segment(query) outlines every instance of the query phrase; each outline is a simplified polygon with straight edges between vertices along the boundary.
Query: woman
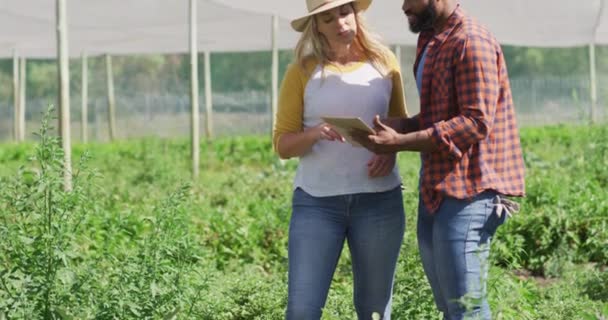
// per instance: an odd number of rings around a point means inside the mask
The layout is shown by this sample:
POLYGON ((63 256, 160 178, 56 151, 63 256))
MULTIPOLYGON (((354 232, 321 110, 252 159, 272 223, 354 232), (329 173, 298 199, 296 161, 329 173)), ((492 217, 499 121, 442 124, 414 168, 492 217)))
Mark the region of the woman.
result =
POLYGON ((375 114, 393 117, 406 117, 400 70, 396 59, 389 49, 372 36, 365 25, 361 12, 369 7, 372 0, 307 0, 309 14, 292 22, 292 27, 302 34, 295 50, 296 63, 289 66, 282 84, 273 138, 274 147, 281 158, 299 157, 300 161, 295 180, 289 235, 289 266, 287 319, 320 319, 332 279, 345 239, 351 252, 354 281, 354 298, 355 308, 360 319, 371 319, 374 312, 389 320, 394 274, 405 226, 405 221, 399 175, 394 154, 379 156, 344 142, 344 138, 328 124, 322 122, 321 117, 330 116, 359 117, 370 124, 375 114))

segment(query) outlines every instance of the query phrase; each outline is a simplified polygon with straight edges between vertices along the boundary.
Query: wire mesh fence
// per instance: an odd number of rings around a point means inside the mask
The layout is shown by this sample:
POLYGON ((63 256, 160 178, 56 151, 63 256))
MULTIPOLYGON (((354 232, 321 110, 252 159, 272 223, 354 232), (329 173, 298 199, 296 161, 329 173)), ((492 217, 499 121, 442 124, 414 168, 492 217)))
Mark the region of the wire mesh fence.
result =
MULTIPOLYGON (((190 133, 190 116, 189 75, 185 67, 187 61, 185 55, 145 58, 145 63, 136 58, 123 57, 119 64, 121 72, 115 73, 116 128, 115 139, 126 139, 150 136, 187 138, 190 133)), ((590 80, 588 74, 573 74, 566 77, 544 76, 540 77, 518 76, 510 79, 519 124, 523 126, 563 123, 588 123, 591 117, 590 80)), ((272 121, 270 79, 269 75, 270 63, 269 57, 267 63, 256 67, 269 72, 257 78, 257 86, 240 85, 236 90, 230 84, 239 81, 239 70, 235 70, 213 85, 212 98, 213 111, 212 115, 213 135, 217 137, 233 135, 270 134, 272 121)), ((101 58, 90 64, 87 133, 89 141, 109 141, 108 108, 105 72, 101 58)), ((30 68, 28 74, 36 78, 28 81, 29 86, 39 90, 26 90, 26 140, 33 137, 31 133, 37 131, 43 111, 56 102, 54 87, 56 80, 53 62, 49 60, 45 75, 31 74, 41 71, 30 68), (38 88, 45 85, 49 88, 45 91, 38 88), (45 77, 49 84, 41 84, 45 77)), ((77 60, 72 60, 71 103, 71 127, 73 140, 78 141, 81 136, 81 82, 77 60)), ((414 59, 412 49, 404 51, 401 61, 403 67, 404 89, 409 112, 414 115, 420 111, 418 94, 411 67, 414 59)), ((14 114, 12 90, 0 90, 0 141, 13 140, 13 124, 14 114)), ((608 83, 608 74, 599 73, 597 80, 598 95, 596 119, 600 121, 608 121, 608 88, 602 84, 608 83)), ((204 137, 206 122, 204 84, 200 83, 200 132, 204 137)), ((5 76, 0 78, 6 88, 12 88, 12 81, 5 69, 5 76)), ((284 72, 286 61, 281 66, 280 74, 284 72)))

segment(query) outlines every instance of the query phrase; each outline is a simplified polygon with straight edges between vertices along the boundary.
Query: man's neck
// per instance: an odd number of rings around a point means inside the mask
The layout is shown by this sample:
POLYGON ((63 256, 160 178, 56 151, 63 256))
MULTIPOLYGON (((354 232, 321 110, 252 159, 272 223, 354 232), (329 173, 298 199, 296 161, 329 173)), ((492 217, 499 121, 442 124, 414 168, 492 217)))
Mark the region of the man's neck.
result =
POLYGON ((449 0, 441 2, 441 7, 437 7, 437 19, 433 26, 435 33, 441 32, 444 28, 449 18, 457 8, 457 4, 456 1, 449 0))

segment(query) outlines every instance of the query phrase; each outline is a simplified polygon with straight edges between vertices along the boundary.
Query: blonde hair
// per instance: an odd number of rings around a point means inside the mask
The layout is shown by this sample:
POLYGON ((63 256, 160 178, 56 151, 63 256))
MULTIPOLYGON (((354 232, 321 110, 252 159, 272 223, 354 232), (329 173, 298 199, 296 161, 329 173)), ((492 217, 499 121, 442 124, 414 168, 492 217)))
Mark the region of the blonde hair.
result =
MULTIPOLYGON (((376 70, 385 77, 390 75, 391 67, 392 53, 389 48, 380 41, 380 37, 370 31, 364 17, 355 5, 353 7, 355 11, 357 27, 357 33, 353 43, 354 47, 359 49, 363 55, 367 58, 376 70)), ((315 16, 311 16, 308 20, 300 38, 294 50, 296 62, 304 68, 307 62, 311 58, 315 58, 322 67, 330 63, 329 49, 329 44, 325 38, 317 32, 317 22, 315 16)))

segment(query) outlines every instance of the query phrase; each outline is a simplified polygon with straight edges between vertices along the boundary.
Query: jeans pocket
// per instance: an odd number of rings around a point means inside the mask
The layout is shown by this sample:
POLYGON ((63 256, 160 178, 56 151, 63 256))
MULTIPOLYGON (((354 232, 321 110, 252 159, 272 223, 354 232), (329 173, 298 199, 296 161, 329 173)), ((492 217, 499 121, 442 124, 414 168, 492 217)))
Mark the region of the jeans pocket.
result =
POLYGON ((496 231, 506 220, 508 215, 504 213, 499 216, 497 213, 497 206, 491 203, 486 204, 486 208, 489 212, 488 213, 489 215, 484 226, 484 230, 492 237, 496 231))
POLYGON ((293 191, 292 200, 292 210, 294 207, 301 206, 305 206, 310 204, 314 199, 312 196, 305 191, 299 187, 298 187, 293 191))

